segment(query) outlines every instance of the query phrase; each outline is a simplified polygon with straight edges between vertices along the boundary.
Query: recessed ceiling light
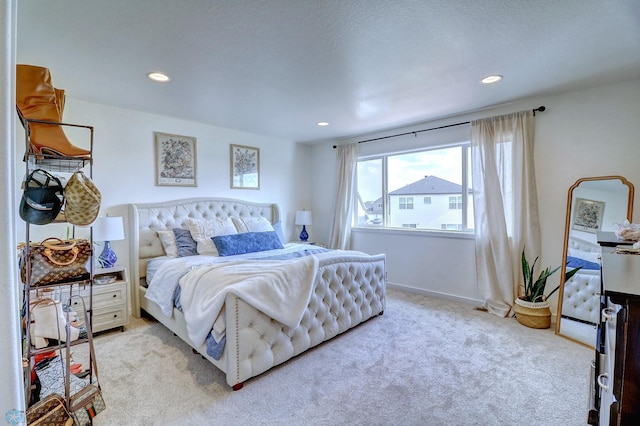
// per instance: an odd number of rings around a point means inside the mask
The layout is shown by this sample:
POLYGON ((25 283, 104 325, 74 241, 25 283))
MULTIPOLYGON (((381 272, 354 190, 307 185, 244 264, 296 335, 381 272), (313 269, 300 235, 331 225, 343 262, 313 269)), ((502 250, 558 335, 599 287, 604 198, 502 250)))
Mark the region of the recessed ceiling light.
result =
POLYGON ((324 127, 329 125, 329 123, 325 121, 321 121, 316 124, 319 126, 324 127))
POLYGON ((482 79, 481 82, 484 84, 489 84, 497 82, 501 80, 502 80, 503 76, 499 75, 491 75, 482 79))
POLYGON ((155 81, 162 82, 167 82, 171 79, 165 74, 160 72, 149 72, 147 75, 148 78, 155 81))

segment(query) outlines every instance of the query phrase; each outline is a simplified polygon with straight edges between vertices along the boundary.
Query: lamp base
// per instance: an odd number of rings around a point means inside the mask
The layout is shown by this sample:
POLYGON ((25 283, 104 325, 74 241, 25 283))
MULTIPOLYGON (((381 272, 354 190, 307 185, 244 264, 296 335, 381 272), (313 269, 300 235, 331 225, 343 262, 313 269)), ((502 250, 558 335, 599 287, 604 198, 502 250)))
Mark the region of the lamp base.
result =
POLYGON ((104 247, 102 252, 98 258, 98 265, 102 268, 110 268, 114 267, 117 260, 117 257, 115 253, 112 249, 109 241, 104 241, 104 247))
POLYGON ((303 225, 302 230, 299 236, 300 240, 303 241, 307 241, 309 236, 306 230, 305 225, 303 225))

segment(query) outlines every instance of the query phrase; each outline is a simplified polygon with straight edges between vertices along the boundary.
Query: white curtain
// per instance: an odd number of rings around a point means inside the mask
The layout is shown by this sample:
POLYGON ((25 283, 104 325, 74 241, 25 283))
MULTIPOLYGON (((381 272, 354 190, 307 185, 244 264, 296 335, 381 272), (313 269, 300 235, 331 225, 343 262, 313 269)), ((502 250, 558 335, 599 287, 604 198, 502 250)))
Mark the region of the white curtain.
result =
POLYGON ((510 314, 521 280, 521 254, 524 247, 528 260, 540 255, 540 233, 533 153, 533 115, 531 110, 507 115, 472 121, 472 133, 471 137, 475 227, 476 263, 478 286, 485 300, 485 306, 489 312, 503 317, 510 314))
POLYGON ((357 159, 358 147, 357 143, 337 146, 338 168, 337 166, 338 176, 336 192, 337 195, 330 238, 330 247, 336 249, 350 249, 350 243, 353 209, 353 205, 357 159))

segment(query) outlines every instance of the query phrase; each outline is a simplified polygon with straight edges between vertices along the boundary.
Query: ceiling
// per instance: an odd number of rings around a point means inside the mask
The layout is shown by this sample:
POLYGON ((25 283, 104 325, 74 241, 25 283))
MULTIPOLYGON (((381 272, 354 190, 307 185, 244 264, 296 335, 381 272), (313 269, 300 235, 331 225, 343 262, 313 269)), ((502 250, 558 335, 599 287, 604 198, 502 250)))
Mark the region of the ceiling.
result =
POLYGON ((54 85, 66 90, 68 97, 302 142, 351 136, 418 123, 519 100, 640 77, 640 0, 624 0, 192 0, 22 0, 18 2, 17 62, 50 67, 54 85), (172 80, 167 83, 152 82, 145 77, 149 71, 165 71, 172 80), (492 85, 482 85, 479 80, 490 74, 503 74, 504 80, 492 85), (317 121, 329 121, 328 127, 317 127, 317 121))

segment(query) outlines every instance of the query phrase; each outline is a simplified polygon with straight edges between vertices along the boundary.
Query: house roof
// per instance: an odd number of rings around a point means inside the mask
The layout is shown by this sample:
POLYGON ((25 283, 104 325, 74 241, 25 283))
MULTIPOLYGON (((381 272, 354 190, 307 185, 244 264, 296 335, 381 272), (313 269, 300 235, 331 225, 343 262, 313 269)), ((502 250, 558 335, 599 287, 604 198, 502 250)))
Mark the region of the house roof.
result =
POLYGON ((433 176, 425 176, 425 178, 405 186, 389 193, 391 195, 423 195, 452 194, 460 194, 462 191, 462 186, 458 184, 433 176))

